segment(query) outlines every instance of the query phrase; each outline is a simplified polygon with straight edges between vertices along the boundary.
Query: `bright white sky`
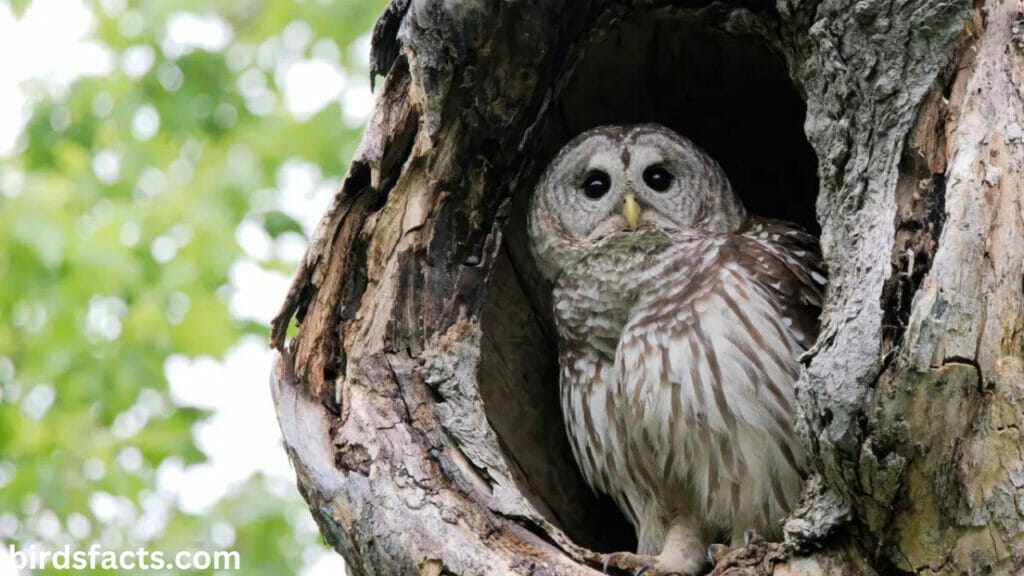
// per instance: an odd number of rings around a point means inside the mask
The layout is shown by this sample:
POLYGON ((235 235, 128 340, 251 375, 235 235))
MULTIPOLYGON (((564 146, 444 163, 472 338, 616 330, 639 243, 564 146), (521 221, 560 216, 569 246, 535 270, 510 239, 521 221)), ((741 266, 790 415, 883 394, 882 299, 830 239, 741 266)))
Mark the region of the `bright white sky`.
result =
MULTIPOLYGON (((187 467, 171 459, 159 467, 157 493, 141 506, 143 513, 127 515, 121 496, 97 493, 90 504, 94 515, 112 522, 124 522, 140 533, 163 530, 170 507, 201 514, 258 471, 269 476, 268 489, 279 494, 294 493, 294 476, 282 449, 267 382, 271 357, 263 340, 247 337, 221 359, 172 356, 165 364, 173 404, 211 409, 213 415, 193 429, 194 439, 210 460, 205 464, 187 467)), ((129 73, 144 72, 152 63, 152 54, 137 50, 117 61, 109 49, 89 37, 95 22, 83 0, 34 0, 22 18, 16 18, 5 1, 0 0, 0 95, 0 158, 18 154, 20 134, 31 112, 32 100, 26 87, 30 82, 59 97, 80 76, 107 74, 120 65, 129 73)), ((279 37, 269 42, 274 78, 282 88, 284 107, 298 119, 308 118, 325 106, 341 102, 347 124, 363 125, 374 103, 366 81, 350 76, 340 67, 333 43, 313 43, 311 57, 304 56, 313 34, 305 22, 292 22, 279 37)), ((287 234, 273 241, 254 220, 241 222, 235 234, 245 254, 229 271, 233 290, 229 306, 234 316, 267 323, 284 297, 291 278, 263 268, 259 263, 276 257, 297 263, 304 249, 304 238, 287 234)), ((280 206, 303 224, 308 237, 339 182, 323 175, 315 165, 296 158, 279 167, 275 195, 280 206)), ((168 19, 163 50, 168 56, 193 50, 223 50, 234 35, 228 23, 215 17, 180 12, 168 19)), ((306 511, 299 510, 310 546, 303 576, 343 575, 341 558, 317 546, 316 528, 306 511)), ((153 415, 167 409, 160 395, 143 393, 135 406, 119 418, 114 430, 129 437, 153 415)), ((9 561, 0 525, 0 576, 17 576, 9 561)), ((143 136, 159 129, 159 120, 142 116, 136 126, 143 136)), ((103 301, 98 302, 97 330, 105 330, 104 322, 117 322, 116 312, 103 314, 103 301)), ((105 10, 114 16, 125 11, 124 0, 101 0, 105 10)), ((118 457, 119 465, 130 468, 139 455, 128 448, 118 457)), ((220 531, 227 549, 235 537, 229 526, 220 531)), ((368 40, 362 39, 355 48, 368 60, 368 40)), ((41 410, 46 411, 54 393, 44 389, 41 410)), ((101 462, 85 473, 105 474, 101 462)), ((253 86, 253 102, 258 104, 261 86, 253 86)), ((121 24, 131 25, 131 14, 122 14, 121 24)))

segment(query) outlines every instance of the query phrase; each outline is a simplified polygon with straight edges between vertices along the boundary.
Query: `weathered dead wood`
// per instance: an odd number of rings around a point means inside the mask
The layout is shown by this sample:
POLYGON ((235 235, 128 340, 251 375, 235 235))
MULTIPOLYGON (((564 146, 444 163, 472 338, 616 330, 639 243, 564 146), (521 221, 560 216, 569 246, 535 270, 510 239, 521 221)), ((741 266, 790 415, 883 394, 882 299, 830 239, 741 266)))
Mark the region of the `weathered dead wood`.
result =
POLYGON ((1024 246, 1022 9, 1016 0, 972 6, 964 0, 744 2, 736 5, 662 2, 501 3, 394 0, 374 31, 373 70, 385 76, 376 110, 342 188, 321 222, 273 330, 272 342, 280 352, 272 384, 284 438, 304 494, 324 534, 359 574, 595 574, 604 552, 628 546, 632 534, 615 511, 590 496, 571 463, 558 420, 544 292, 523 249, 522 208, 539 170, 568 137, 591 124, 659 120, 697 137, 723 162, 749 205, 808 223, 813 192, 831 281, 819 343, 808 355, 800 387, 801 427, 819 474, 810 480, 803 504, 786 523, 786 544, 761 543, 728 556, 715 574, 1011 573, 1024 568, 1024 459, 1019 448, 1024 388, 1024 246), (806 122, 803 109, 786 95, 791 81, 806 102, 806 122), (294 317, 300 329, 285 347, 285 331, 294 317))

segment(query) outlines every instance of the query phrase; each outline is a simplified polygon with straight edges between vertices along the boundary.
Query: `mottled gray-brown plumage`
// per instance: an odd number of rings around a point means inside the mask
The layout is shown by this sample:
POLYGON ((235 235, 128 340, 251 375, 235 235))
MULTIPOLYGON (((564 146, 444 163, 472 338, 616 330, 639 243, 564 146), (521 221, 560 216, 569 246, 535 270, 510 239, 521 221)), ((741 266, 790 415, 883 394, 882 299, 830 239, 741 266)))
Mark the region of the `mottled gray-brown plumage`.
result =
POLYGON ((824 279, 816 239, 792 224, 749 216, 717 163, 684 137, 658 125, 595 128, 570 142, 548 168, 532 199, 529 226, 532 248, 541 272, 554 283, 554 310, 559 338, 561 399, 569 437, 578 464, 592 488, 612 496, 637 529, 640 552, 658 569, 693 574, 704 568, 706 546, 725 537, 735 545, 747 528, 772 536, 779 534, 779 522, 797 501, 805 471, 805 458, 794 430, 794 386, 799 370, 798 358, 815 340, 824 279))

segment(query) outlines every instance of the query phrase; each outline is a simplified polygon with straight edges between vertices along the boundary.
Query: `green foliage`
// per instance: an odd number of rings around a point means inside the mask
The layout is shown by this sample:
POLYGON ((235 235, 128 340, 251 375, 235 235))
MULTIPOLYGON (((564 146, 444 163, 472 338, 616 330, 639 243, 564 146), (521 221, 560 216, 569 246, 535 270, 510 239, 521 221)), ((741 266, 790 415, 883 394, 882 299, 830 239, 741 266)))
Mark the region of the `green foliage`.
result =
MULTIPOLYGON (((108 75, 79 79, 55 97, 39 82, 26 86, 36 102, 16 154, 0 160, 0 540, 17 545, 70 543, 81 550, 96 541, 109 549, 146 547, 152 550, 231 549, 240 551, 244 575, 299 574, 310 543, 318 541, 299 496, 259 473, 244 480, 206 512, 192 515, 171 502, 165 526, 151 534, 139 534, 140 519, 157 498, 159 471, 203 463, 207 455, 196 446, 194 428, 212 414, 173 402, 163 367, 172 355, 221 357, 247 334, 267 337, 267 326, 229 312, 231 266, 245 257, 235 233, 243 219, 257 223, 271 240, 304 232, 303 225, 281 205, 279 168, 288 161, 312 162, 325 177, 341 178, 361 131, 335 103, 299 120, 284 107, 280 74, 274 71, 283 59, 336 55, 351 83, 363 80, 368 72, 350 47, 366 35, 383 6, 383 0, 175 0, 90 3, 96 19, 94 39, 110 49, 115 67, 108 75), (204 16, 216 15, 231 27, 231 40, 224 49, 165 52, 167 21, 182 11, 204 16), (120 523, 97 514, 97 497, 115 499, 136 517, 120 523), (128 72, 122 63, 149 54, 153 64, 128 72), (245 92, 262 83, 268 89, 257 99, 245 92), (54 518, 60 523, 57 535, 45 526, 54 518), (282 39, 292 33, 292 49, 282 39)), ((274 255, 259 262, 267 270, 289 271, 295 263, 274 255)), ((31 1, 7 0, 14 15, 23 14, 31 1)), ((267 386, 263 380, 245 383, 254 388, 267 386)))

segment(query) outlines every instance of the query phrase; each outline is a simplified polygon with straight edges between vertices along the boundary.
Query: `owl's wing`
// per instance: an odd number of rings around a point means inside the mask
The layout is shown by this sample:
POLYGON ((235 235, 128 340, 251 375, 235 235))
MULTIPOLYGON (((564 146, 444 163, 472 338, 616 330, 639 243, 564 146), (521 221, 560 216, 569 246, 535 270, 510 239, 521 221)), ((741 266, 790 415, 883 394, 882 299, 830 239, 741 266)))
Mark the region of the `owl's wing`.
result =
POLYGON ((637 508, 629 497, 630 486, 621 473, 630 467, 624 447, 626 443, 626 424, 619 411, 615 410, 616 397, 614 360, 599 349, 579 341, 570 340, 563 343, 560 353, 561 402, 568 438, 576 461, 589 485, 597 492, 610 495, 635 526, 640 518, 637 508))
MULTIPOLYGON (((783 223, 758 221, 741 235, 707 238, 698 246, 688 244, 663 256, 670 261, 660 285, 639 302, 623 333, 616 355, 619 396, 633 408, 637 424, 650 445, 630 447, 649 460, 646 467, 667 480, 690 480, 707 499, 731 486, 735 494, 748 471, 787 467, 802 473, 804 462, 794 430, 794 385, 799 373, 798 356, 814 342, 824 280, 814 238, 783 223)), ((770 484, 778 477, 769 473, 764 481, 783 510, 796 498, 793 489, 770 484)))
POLYGON ((812 346, 818 335, 819 319, 826 280, 826 274, 817 239, 803 230, 785 222, 758 218, 736 239, 736 251, 729 256, 748 272, 752 281, 762 288, 776 308, 779 316, 787 323, 805 351, 812 346))

